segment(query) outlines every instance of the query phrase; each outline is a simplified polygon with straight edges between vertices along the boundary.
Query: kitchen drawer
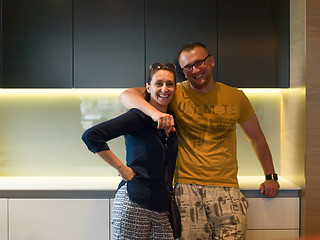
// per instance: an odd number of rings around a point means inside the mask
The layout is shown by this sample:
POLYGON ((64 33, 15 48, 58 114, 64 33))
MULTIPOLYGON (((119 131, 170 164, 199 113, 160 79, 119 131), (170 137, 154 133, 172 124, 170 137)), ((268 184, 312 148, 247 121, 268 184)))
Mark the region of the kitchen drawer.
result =
POLYGON ((274 229, 272 230, 281 229, 299 229, 299 215, 300 211, 299 208, 300 203, 299 198, 248 198, 249 203, 248 216, 248 229, 274 229))
POLYGON ((7 233, 8 227, 8 215, 7 204, 8 200, 5 198, 1 198, 0 201, 0 240, 7 240, 8 238, 8 231, 7 233))
POLYGON ((9 209, 10 239, 55 240, 75 239, 80 240, 87 240, 91 239, 98 240, 104 240, 109 238, 109 199, 9 199, 9 209))
POLYGON ((249 230, 247 231, 246 240, 279 240, 298 239, 299 237, 299 230, 249 230))
POLYGON ((113 234, 113 228, 111 220, 112 222, 112 210, 114 199, 109 199, 110 203, 110 207, 109 210, 110 208, 110 213, 109 217, 110 221, 109 220, 110 224, 109 226, 110 232, 109 230, 110 234, 109 236, 111 237, 108 239, 112 240, 114 239, 113 234))

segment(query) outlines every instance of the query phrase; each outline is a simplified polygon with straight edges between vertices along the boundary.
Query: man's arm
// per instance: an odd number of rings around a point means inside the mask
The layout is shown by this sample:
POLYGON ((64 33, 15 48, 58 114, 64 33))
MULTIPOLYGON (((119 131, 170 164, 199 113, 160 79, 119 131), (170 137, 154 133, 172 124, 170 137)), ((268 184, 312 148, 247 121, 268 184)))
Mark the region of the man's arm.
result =
POLYGON ((145 88, 131 88, 127 90, 126 90, 120 94, 119 98, 123 105, 129 109, 132 108, 136 108, 140 110, 146 114, 146 115, 151 117, 155 122, 158 122, 158 128, 160 129, 164 129, 168 133, 167 134, 172 131, 175 131, 174 124, 174 120, 172 116, 168 114, 164 113, 161 112, 154 107, 150 104, 144 99, 145 88))
MULTIPOLYGON (((260 127, 260 124, 255 114, 252 118, 247 121, 239 124, 248 138, 258 158, 263 169, 265 175, 271 174, 275 173, 275 171, 271 154, 269 147, 267 143, 264 135, 260 127)), ((275 197, 277 194, 280 187, 279 183, 274 180, 267 180, 261 184, 260 189, 261 193, 262 193, 268 197, 275 197)))

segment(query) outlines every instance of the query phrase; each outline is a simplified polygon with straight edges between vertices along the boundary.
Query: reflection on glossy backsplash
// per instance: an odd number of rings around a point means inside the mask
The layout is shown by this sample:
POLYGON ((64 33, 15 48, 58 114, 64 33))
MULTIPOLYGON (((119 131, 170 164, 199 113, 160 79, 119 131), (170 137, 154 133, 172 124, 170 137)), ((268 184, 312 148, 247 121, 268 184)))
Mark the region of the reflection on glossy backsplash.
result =
MULTIPOLYGON (((275 89, 242 89, 246 94, 250 100, 254 108, 262 129, 266 138, 272 154, 276 171, 280 174, 280 136, 281 110, 282 92, 287 90, 275 89)), ((253 151, 251 146, 242 131, 239 125, 237 126, 238 148, 238 155, 239 175, 245 176, 264 175, 261 167, 259 162, 256 157, 253 151)))
MULTIPOLYGON (((46 90, 42 89, 36 90, 25 89, 21 90, 0 90, 0 176, 117 176, 116 172, 99 158, 88 151, 81 139, 83 131, 93 125, 117 116, 127 110, 118 100, 118 95, 124 89, 90 89, 46 90)), ((273 155, 276 169, 280 171, 280 123, 281 89, 269 89, 265 90, 253 89, 243 89, 250 99, 255 110, 267 139, 273 155)), ((239 175, 263 175, 262 170, 250 145, 240 129, 238 129, 238 147, 239 175)), ((109 142, 110 148, 121 160, 125 161, 125 151, 124 138, 120 137, 109 142)))

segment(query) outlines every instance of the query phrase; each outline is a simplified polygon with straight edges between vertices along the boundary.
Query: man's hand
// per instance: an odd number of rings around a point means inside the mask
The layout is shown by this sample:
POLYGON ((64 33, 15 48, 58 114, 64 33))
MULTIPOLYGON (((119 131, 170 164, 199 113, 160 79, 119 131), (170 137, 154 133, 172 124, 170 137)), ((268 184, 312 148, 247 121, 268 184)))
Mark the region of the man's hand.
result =
POLYGON ((160 129, 164 129, 168 137, 169 133, 173 131, 173 132, 177 130, 175 129, 174 124, 175 126, 174 120, 172 115, 164 113, 157 111, 152 115, 152 119, 156 122, 158 123, 157 128, 160 129))
POLYGON ((279 181, 271 180, 267 180, 260 185, 260 190, 261 194, 263 194, 268 197, 272 198, 276 196, 279 190, 280 186, 278 182, 279 181))

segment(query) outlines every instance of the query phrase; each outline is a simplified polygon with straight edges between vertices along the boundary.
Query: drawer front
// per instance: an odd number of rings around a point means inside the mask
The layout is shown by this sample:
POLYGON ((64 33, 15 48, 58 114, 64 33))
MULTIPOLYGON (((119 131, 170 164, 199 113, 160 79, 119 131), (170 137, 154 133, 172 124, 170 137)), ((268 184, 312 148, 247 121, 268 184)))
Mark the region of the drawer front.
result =
POLYGON ((299 223, 300 203, 299 198, 248 198, 249 203, 248 216, 248 229, 299 229, 299 223))
POLYGON ((109 200, 107 199, 9 199, 9 212, 10 216, 9 220, 10 228, 10 239, 54 240, 63 239, 69 239, 86 240, 90 239, 99 240, 103 240, 108 239, 109 235, 109 200))
POLYGON ((279 240, 298 239, 299 237, 299 230, 249 230, 247 231, 246 240, 279 240))
POLYGON ((0 240, 7 240, 8 238, 8 231, 7 233, 8 227, 8 218, 7 201, 9 201, 5 198, 1 198, 0 201, 0 240))

